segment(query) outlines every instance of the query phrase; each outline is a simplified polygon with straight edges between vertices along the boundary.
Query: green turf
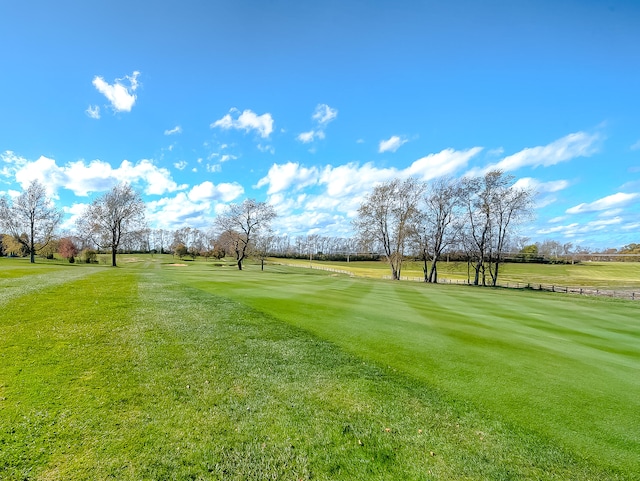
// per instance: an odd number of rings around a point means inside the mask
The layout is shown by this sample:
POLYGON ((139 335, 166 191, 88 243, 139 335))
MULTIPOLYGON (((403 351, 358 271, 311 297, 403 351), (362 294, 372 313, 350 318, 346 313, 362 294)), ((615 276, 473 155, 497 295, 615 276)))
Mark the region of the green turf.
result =
POLYGON ((171 266, 172 258, 142 256, 120 260, 121 268, 58 265, 32 266, 18 274, 23 264, 0 261, 0 281, 40 279, 35 287, 0 300, 0 479, 576 479, 634 479, 638 469, 639 367, 637 305, 630 302, 366 280, 271 266, 264 272, 249 264, 243 272, 202 262, 186 262, 187 267, 171 266))
MULTIPOLYGON (((632 290, 636 289, 640 295, 640 262, 582 262, 574 264, 505 263, 500 266, 499 283, 503 285, 508 283, 512 285, 541 284, 572 287, 632 290)), ((384 261, 344 262, 313 261, 294 259, 272 259, 273 263, 291 264, 306 267, 343 270, 351 272, 360 277, 382 278, 390 275, 388 264, 384 261)), ((442 261, 437 265, 440 281, 448 280, 466 282, 468 278, 468 267, 466 263, 442 261)), ((402 277, 412 279, 424 279, 421 262, 405 262, 403 266, 402 277)), ((473 269, 470 274, 473 280, 473 269)))

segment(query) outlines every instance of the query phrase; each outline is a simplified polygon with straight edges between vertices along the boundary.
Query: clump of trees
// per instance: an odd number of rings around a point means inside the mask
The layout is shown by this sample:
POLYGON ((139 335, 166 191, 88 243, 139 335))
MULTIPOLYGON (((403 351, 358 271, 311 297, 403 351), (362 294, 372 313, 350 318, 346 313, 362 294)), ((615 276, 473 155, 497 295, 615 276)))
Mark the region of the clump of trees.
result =
POLYGON ((474 270, 473 285, 486 285, 489 278, 491 285, 496 285, 507 244, 517 225, 532 214, 533 200, 533 190, 518 188, 513 185, 513 178, 498 170, 489 172, 482 177, 461 179, 441 178, 427 185, 410 178, 403 181, 396 179, 376 186, 359 207, 354 227, 362 242, 375 244, 384 255, 390 267, 392 279, 399 279, 406 250, 412 249, 424 263, 425 282, 437 282, 437 264, 446 248, 457 245, 464 250, 468 259, 474 270))
POLYGON ((31 264, 35 262, 35 255, 45 251, 54 239, 54 232, 62 218, 62 212, 57 210, 47 195, 45 187, 37 181, 32 181, 26 189, 14 199, 4 197, 0 198, 0 227, 5 234, 3 238, 3 246, 7 252, 20 255, 29 255, 31 264))

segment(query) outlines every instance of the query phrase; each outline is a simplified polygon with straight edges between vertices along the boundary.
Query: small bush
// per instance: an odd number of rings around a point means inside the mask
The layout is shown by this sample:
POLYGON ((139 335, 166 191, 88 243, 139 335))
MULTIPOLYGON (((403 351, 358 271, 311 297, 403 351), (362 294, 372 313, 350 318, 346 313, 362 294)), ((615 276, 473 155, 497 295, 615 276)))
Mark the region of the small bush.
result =
POLYGON ((97 263, 97 252, 93 250, 89 249, 84 249, 81 254, 82 258, 83 261, 88 264, 93 263, 97 263))

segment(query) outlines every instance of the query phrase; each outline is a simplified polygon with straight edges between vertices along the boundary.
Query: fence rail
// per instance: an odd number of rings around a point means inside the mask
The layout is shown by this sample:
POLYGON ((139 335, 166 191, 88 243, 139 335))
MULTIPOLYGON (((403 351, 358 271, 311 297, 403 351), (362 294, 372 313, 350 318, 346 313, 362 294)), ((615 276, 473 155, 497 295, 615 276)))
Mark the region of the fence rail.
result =
MULTIPOLYGON (((632 290, 621 290, 580 287, 571 287, 554 284, 530 283, 510 282, 498 283, 495 287, 515 289, 527 289, 561 293, 582 295, 589 296, 596 296, 634 300, 640 300, 640 292, 636 292, 632 290)), ((466 280, 439 278, 438 284, 450 284, 473 285, 466 280)), ((402 276, 401 280, 420 282, 424 282, 424 277, 410 277, 402 276)), ((391 276, 384 276, 385 279, 391 279, 391 276)))
MULTIPOLYGON (((578 295, 607 297, 640 301, 640 292, 636 292, 632 290, 620 290, 580 287, 571 287, 554 284, 507 282, 505 283, 497 283, 496 287, 514 289, 526 289, 578 295)), ((355 276, 354 272, 317 265, 309 265, 277 262, 278 264, 291 267, 299 267, 325 271, 347 275, 351 277, 355 276)), ((439 278, 437 284, 446 284, 473 285, 466 280, 439 278)), ((415 277, 401 276, 400 280, 416 282, 424 282, 424 277, 415 277)), ((386 275, 381 277, 390 280, 392 276, 386 275)))

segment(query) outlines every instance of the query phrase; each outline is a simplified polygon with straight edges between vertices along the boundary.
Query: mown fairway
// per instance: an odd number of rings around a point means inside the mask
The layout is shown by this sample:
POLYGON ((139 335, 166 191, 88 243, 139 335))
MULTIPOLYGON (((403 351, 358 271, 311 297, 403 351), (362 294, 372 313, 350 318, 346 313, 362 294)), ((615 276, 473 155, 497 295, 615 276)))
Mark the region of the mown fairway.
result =
POLYGON ((243 272, 202 262, 185 262, 188 267, 172 266, 170 258, 139 256, 117 268, 62 265, 29 265, 22 261, 0 259, 0 479, 496 479, 634 480, 640 470, 640 328, 637 302, 549 294, 359 279, 269 265, 264 273, 253 265, 243 272))
MULTIPOLYGON (((506 263, 501 265, 499 279, 501 285, 508 283, 513 286, 517 283, 521 285, 532 284, 553 284, 557 286, 580 287, 588 287, 615 290, 635 290, 640 293, 640 262, 583 262, 574 264, 506 263)), ((365 262, 327 262, 292 259, 282 260, 276 259, 273 261, 307 267, 311 264, 315 267, 345 270, 364 277, 379 278, 389 277, 390 273, 388 265, 385 261, 365 262)), ((469 273, 466 262, 449 262, 443 261, 438 264, 440 280, 467 281, 469 275, 473 278, 473 272, 469 273)), ((401 276, 416 279, 423 279, 422 262, 405 262, 401 276)), ((488 272, 486 281, 490 281, 488 272)))

